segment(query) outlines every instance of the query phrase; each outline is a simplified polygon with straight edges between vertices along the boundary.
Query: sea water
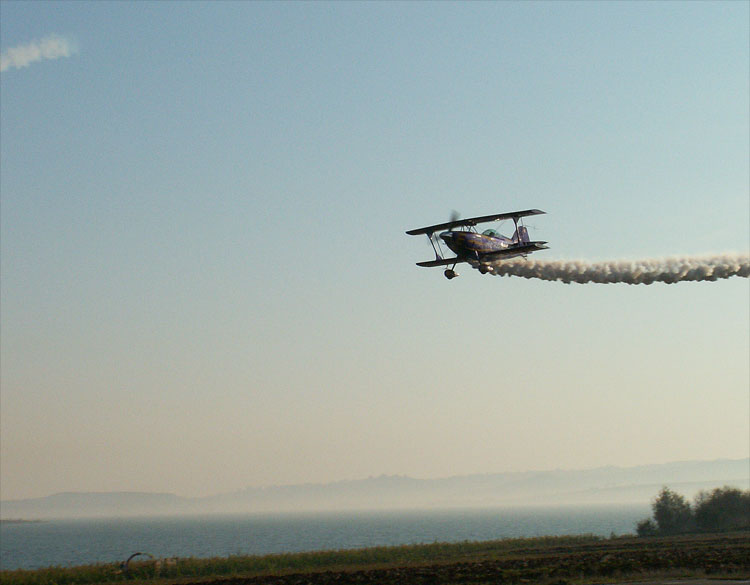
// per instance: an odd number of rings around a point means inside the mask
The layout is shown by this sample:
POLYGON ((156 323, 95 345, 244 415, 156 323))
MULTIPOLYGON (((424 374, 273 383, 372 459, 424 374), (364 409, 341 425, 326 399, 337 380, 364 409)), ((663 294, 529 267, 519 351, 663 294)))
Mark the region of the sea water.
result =
POLYGON ((634 533, 636 522, 650 515, 649 505, 567 508, 463 509, 450 510, 283 514, 53 520, 29 523, 3 523, 0 527, 0 569, 5 570, 120 562, 135 552, 150 553, 154 558, 185 557, 199 558, 356 548, 439 542, 456 542, 550 535, 591 534, 605 536, 634 533))

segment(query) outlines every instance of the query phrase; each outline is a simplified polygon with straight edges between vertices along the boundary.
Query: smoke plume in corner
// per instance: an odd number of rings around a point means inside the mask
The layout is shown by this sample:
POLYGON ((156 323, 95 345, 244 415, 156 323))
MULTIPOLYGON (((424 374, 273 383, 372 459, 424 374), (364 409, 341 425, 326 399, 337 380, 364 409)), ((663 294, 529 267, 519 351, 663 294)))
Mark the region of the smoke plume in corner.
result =
POLYGON ((64 57, 70 57, 76 50, 74 43, 68 39, 57 35, 51 35, 41 39, 33 41, 27 44, 16 46, 3 51, 0 55, 0 72, 4 72, 12 68, 20 69, 26 67, 35 62, 46 60, 52 60, 64 57))

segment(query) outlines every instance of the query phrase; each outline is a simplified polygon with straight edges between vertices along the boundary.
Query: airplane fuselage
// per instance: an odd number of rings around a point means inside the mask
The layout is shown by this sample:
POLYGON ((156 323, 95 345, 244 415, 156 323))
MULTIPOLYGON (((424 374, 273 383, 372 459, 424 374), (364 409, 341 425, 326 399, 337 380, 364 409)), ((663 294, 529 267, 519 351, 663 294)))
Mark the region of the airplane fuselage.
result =
POLYGON ((447 231, 440 234, 440 238, 445 242, 446 246, 456 254, 461 259, 480 261, 483 255, 502 251, 507 249, 514 243, 511 239, 503 237, 492 236, 468 231, 447 231))

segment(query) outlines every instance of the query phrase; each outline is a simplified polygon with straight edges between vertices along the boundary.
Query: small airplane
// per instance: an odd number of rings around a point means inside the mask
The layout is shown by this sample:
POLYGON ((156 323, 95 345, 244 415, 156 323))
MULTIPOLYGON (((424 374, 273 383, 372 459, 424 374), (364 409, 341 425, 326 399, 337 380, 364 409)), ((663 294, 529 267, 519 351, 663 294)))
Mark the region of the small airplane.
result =
POLYGON ((546 213, 537 209, 526 210, 462 219, 455 218, 448 222, 406 231, 408 235, 427 234, 436 256, 435 260, 416 263, 418 266, 425 267, 447 266, 444 275, 449 280, 459 276, 454 267, 461 262, 467 262, 483 274, 490 272, 495 261, 519 256, 526 257, 528 253, 549 248, 544 241, 530 241, 526 227, 518 224, 521 218, 546 213), (512 219, 515 226, 515 233, 509 238, 492 229, 488 229, 479 234, 474 226, 480 223, 506 220, 512 219), (440 240, 444 242, 448 248, 457 255, 452 258, 443 258, 440 240), (433 235, 445 229, 439 234, 439 238, 433 235))

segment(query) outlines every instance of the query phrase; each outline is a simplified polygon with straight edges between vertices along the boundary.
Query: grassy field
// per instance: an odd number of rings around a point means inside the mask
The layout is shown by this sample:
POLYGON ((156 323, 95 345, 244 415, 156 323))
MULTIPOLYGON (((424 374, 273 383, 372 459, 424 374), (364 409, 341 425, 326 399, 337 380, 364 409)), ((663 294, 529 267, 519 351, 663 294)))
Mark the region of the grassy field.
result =
POLYGON ((65 568, 50 568, 32 571, 0 571, 0 585, 45 585, 130 583, 137 584, 296 585, 351 584, 405 585, 435 583, 445 585, 503 583, 536 583, 556 585, 624 580, 646 580, 660 576, 708 576, 738 578, 750 578, 750 532, 717 535, 697 535, 663 538, 642 538, 556 537, 447 544, 442 543, 339 551, 200 559, 162 559, 131 563, 126 573, 117 563, 65 568))

